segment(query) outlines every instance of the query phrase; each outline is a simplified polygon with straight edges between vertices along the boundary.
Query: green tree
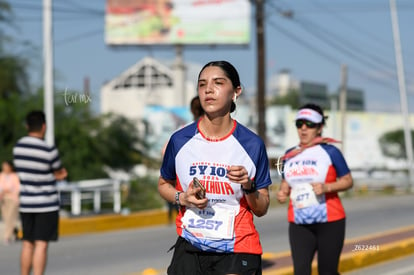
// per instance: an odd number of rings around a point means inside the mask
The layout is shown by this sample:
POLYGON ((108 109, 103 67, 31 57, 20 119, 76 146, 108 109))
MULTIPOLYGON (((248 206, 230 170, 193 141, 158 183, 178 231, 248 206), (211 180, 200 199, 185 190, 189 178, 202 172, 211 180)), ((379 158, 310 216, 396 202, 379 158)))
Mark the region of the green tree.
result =
POLYGON ((275 96, 269 103, 269 105, 288 105, 292 107, 292 109, 296 109, 300 107, 299 104, 299 94, 298 90, 294 89, 290 89, 286 95, 282 96, 275 96))
MULTIPOLYGON (((85 179, 90 179, 102 177, 108 177, 103 168, 121 169, 128 172, 134 165, 153 161, 146 156, 147 147, 144 141, 139 138, 138 131, 133 123, 125 117, 110 114, 103 116, 94 116, 90 110, 89 105, 82 102, 78 102, 67 104, 60 95, 55 101, 55 130, 56 144, 62 156, 62 160, 67 168, 69 173, 69 179, 73 181, 85 179)), ((80 96, 79 92, 66 93, 66 96, 80 96)))
POLYGON ((28 61, 22 58, 17 56, 9 55, 0 52, 0 99, 5 99, 9 98, 12 94, 16 94, 21 95, 29 90, 28 75, 27 77, 26 68, 28 65, 28 61))
POLYGON ((97 153, 99 153, 105 161, 106 164, 112 168, 119 169, 131 169, 133 164, 143 163, 145 156, 145 152, 147 151, 148 147, 143 140, 139 138, 137 129, 133 123, 125 117, 112 114, 107 114, 101 118, 103 123, 109 122, 108 127, 101 127, 99 131, 96 134, 97 141, 101 144, 105 144, 105 146, 100 146, 97 153), (117 151, 117 155, 113 153, 117 151))
POLYGON ((123 203, 123 207, 128 207, 132 211, 137 211, 146 209, 150 209, 159 208, 165 205, 165 201, 161 197, 158 192, 158 178, 150 177, 145 177, 130 181, 130 186, 123 203))
MULTIPOLYGON (((382 153, 386 156, 399 159, 402 158, 406 158, 407 156, 405 147, 404 132, 402 129, 398 129, 400 130, 391 131, 384 134, 380 137, 379 142, 382 153)), ((411 131, 411 139, 414 140, 414 131, 411 131)), ((413 147, 412 150, 414 149, 413 147)))
MULTIPOLYGON (((69 172, 68 181, 74 181, 95 178, 107 177, 107 174, 102 170, 103 162, 99 155, 94 152, 96 146, 93 134, 100 126, 99 119, 92 117, 87 104, 72 104, 66 105, 63 99, 63 95, 57 95, 55 98, 55 111, 54 115, 55 123, 55 139, 56 145, 60 152, 62 161, 69 172)), ((71 96, 70 93, 66 95, 71 96)))
POLYGON ((0 0, 0 22, 10 23, 11 21, 11 17, 12 13, 10 5, 7 1, 0 0))
POLYGON ((42 100, 37 95, 29 94, 17 95, 19 94, 11 94, 8 99, 0 99, 0 160, 12 160, 12 149, 18 139, 26 134, 25 123, 25 116, 29 110, 42 108, 42 100))
MULTIPOLYGON (((55 123, 55 141, 61 155, 62 160, 69 173, 69 181, 107 177, 104 167, 129 171, 134 165, 142 163, 155 167, 157 162, 146 156, 147 146, 138 136, 138 132, 134 124, 126 118, 114 115, 98 116, 93 115, 88 105, 80 102, 71 104, 66 104, 61 93, 55 95, 55 111, 54 115, 55 123)), ((25 127, 25 116, 30 110, 43 108, 43 90, 38 90, 36 94, 12 95, 7 99, 0 101, 0 132, 0 160, 12 159, 12 149, 18 139, 27 134, 25 127)))
MULTIPOLYGON (((29 87, 29 80, 26 69, 29 64, 28 59, 24 57, 24 55, 12 53, 9 49, 19 48, 14 41, 12 37, 8 36, 5 32, 6 26, 12 26, 14 22, 13 19, 13 14, 10 5, 5 1, 0 0, 0 73, 0 99, 4 99, 9 97, 13 94, 16 93, 20 95, 28 91, 29 87)), ((28 45, 19 45, 25 47, 28 45)))

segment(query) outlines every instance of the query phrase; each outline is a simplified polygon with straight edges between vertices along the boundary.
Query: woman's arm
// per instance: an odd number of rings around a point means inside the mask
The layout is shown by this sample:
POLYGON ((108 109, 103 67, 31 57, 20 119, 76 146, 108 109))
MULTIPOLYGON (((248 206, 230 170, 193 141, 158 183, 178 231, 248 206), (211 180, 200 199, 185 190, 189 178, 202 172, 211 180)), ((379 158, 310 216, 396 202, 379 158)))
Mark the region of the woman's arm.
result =
POLYGON ((353 187, 353 179, 351 173, 349 173, 345 175, 337 179, 338 180, 334 183, 332 183, 324 184, 324 192, 327 193, 332 192, 336 192, 345 191, 353 187))
MULTIPOLYGON (((270 203, 268 187, 262 188, 250 193, 245 194, 246 199, 250 208, 256 216, 260 217, 266 214, 270 203)), ((249 178, 248 173, 244 166, 232 166, 228 168, 227 175, 230 181, 241 184, 243 189, 248 190, 252 189, 253 181, 249 178)))
POLYGON ((320 195, 324 193, 328 193, 335 192, 345 191, 353 187, 353 179, 350 172, 347 174, 337 179, 337 181, 332 183, 318 183, 312 184, 313 186, 314 191, 316 195, 320 195))
POLYGON ((13 183, 13 192, 15 197, 17 198, 19 197, 20 189, 20 180, 17 174, 18 173, 14 173, 13 176, 14 176, 13 183))
POLYGON ((254 192, 248 194, 244 194, 250 208, 256 216, 260 217, 265 215, 267 213, 270 202, 269 193, 268 187, 260 189, 259 189, 254 192))

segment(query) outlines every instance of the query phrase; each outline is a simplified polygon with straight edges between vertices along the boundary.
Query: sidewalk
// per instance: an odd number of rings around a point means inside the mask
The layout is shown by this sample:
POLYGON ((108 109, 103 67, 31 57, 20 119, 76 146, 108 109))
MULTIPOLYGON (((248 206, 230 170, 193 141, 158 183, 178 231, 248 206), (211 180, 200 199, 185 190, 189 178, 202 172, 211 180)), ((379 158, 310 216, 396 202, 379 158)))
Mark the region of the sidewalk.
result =
MULTIPOLYGON (((361 238, 346 240, 341 257, 339 269, 341 273, 346 272, 381 262, 394 259, 405 256, 410 254, 414 254, 414 226, 401 228, 390 231, 373 234, 369 236, 361 238)), ((292 261, 290 255, 290 251, 276 254, 263 254, 263 267, 264 265, 263 275, 289 275, 293 274, 292 261)), ((317 274, 317 266, 314 259, 312 271, 312 274, 317 274)))

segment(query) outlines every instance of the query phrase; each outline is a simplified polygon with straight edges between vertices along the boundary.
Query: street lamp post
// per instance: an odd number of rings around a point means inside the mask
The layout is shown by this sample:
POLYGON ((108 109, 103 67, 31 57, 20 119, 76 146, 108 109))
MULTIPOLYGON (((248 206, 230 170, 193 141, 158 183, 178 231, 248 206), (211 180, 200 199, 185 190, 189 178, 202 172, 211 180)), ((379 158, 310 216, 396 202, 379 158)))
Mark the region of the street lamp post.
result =
POLYGON ((409 175, 408 182, 408 190, 414 193, 414 172, 413 153, 413 149, 411 136, 410 123, 409 119, 407 97, 406 92, 403 62, 399 31, 398 18, 395 0, 390 0, 390 8, 394 41, 395 54, 396 60, 398 81, 399 85, 401 110, 403 115, 404 123, 404 133, 405 147, 407 158, 407 163, 409 175))
POLYGON ((43 57, 44 65, 43 63, 44 75, 44 112, 45 112, 47 128, 45 138, 46 142, 50 145, 54 145, 54 112, 53 71, 53 47, 52 24, 52 0, 43 0, 43 57))

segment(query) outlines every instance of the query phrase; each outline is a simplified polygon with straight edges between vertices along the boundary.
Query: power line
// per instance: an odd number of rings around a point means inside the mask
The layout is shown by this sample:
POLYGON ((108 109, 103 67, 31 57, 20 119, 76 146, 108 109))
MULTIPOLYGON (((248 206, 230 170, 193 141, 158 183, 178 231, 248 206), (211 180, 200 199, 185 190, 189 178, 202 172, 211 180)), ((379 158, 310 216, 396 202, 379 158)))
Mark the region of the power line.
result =
MULTIPOLYGON (((332 6, 326 5, 321 5, 319 1, 311 0, 310 2, 319 9, 324 11, 336 20, 341 21, 343 25, 353 30, 354 31, 362 34, 361 38, 368 38, 375 42, 375 47, 382 46, 384 50, 386 48, 388 49, 393 47, 392 43, 386 40, 382 37, 376 34, 374 31, 365 29, 363 25, 354 23, 356 22, 343 17, 339 12, 332 10, 332 6)), ((409 48, 404 51, 407 52, 411 55, 409 48)))
MULTIPOLYGON (((61 17, 63 16, 56 17, 52 20, 55 22, 59 22, 59 23, 63 22, 78 21, 88 21, 95 20, 98 18, 87 15, 89 16, 84 15, 86 16, 76 17, 61 17)), ((43 18, 40 16, 34 16, 30 17, 24 16, 25 17, 20 17, 16 19, 20 22, 42 22, 43 18)))
POLYGON ((337 20, 341 21, 344 25, 351 28, 355 31, 363 33, 365 37, 369 37, 373 40, 377 42, 377 45, 385 45, 389 43, 390 48, 393 45, 387 41, 386 40, 382 38, 384 37, 376 36, 374 32, 365 30, 361 24, 357 25, 353 22, 355 21, 347 20, 345 17, 341 16, 340 12, 336 11, 334 11, 330 5, 329 7, 326 5, 321 5, 320 2, 311 0, 310 3, 311 3, 319 9, 323 10, 325 12, 336 20, 337 20))
MULTIPOLYGON (((331 12, 344 13, 364 13, 385 12, 389 13, 389 8, 386 2, 382 2, 376 1, 378 2, 368 1, 364 2, 360 0, 352 2, 353 1, 347 1, 340 3, 335 2, 335 3, 330 10, 331 12)), ((303 8, 297 7, 296 9, 296 13, 307 14, 314 13, 318 13, 318 14, 327 12, 320 9, 311 9, 307 7, 303 8)), ((408 0, 406 3, 402 2, 399 3, 399 8, 405 12, 409 12, 414 10, 414 5, 412 1, 408 0)), ((324 5, 332 4, 332 1, 325 1, 324 5)), ((302 3, 306 3, 309 1, 305 1, 302 3)))
MULTIPOLYGON (((322 57, 331 63, 339 67, 343 62, 340 60, 322 50, 318 47, 314 46, 306 41, 295 35, 292 32, 285 29, 280 26, 269 20, 268 22, 270 26, 297 43, 302 46, 322 57)), ((363 71, 358 69, 354 67, 349 66, 349 70, 355 72, 357 76, 364 78, 366 80, 368 80, 374 84, 383 87, 385 86, 394 90, 397 88, 392 84, 381 79, 376 78, 371 76, 363 71)))
MULTIPOLYGON (((311 22, 310 20, 301 20, 293 20, 296 22, 303 28, 318 39, 329 45, 333 48, 346 55, 352 58, 363 65, 369 66, 369 64, 377 69, 383 69, 383 66, 392 68, 393 64, 373 54, 363 51, 348 41, 346 41, 339 36, 325 29, 325 30, 311 22)), ((395 76, 395 73, 389 71, 388 74, 395 76)))
MULTIPOLYGON (((105 11, 97 9, 88 8, 84 6, 78 5, 72 1, 67 1, 72 4, 68 7, 66 1, 62 2, 67 6, 58 6, 55 4, 63 4, 60 2, 55 1, 55 3, 53 6, 53 12, 60 13, 60 16, 54 16, 54 22, 71 21, 78 21, 83 20, 87 21, 92 20, 96 20, 99 16, 99 18, 103 18, 105 14, 105 11), (68 16, 61 16, 66 15, 68 16)), ((39 16, 35 16, 29 17, 26 16, 17 18, 20 21, 37 21, 42 22, 43 19, 41 15, 41 11, 43 11, 43 6, 40 4, 34 4, 31 1, 30 3, 20 0, 20 3, 14 3, 12 7, 18 9, 28 10, 33 11, 39 11, 39 16)), ((70 43, 94 36, 103 33, 103 29, 99 28, 98 30, 94 30, 85 32, 56 41, 54 42, 57 46, 70 43)))
MULTIPOLYGON (((284 18, 289 18, 293 22, 297 24, 302 28, 315 37, 331 47, 336 50, 349 57, 350 57, 365 66, 369 66, 370 65, 378 70, 383 70, 383 67, 393 67, 395 64, 390 63, 382 58, 368 52, 362 52, 362 50, 354 45, 350 42, 345 40, 341 37, 327 29, 325 29, 309 20, 301 18, 296 18, 293 14, 288 17, 284 16, 284 18)), ((273 4, 268 4, 276 10, 280 12, 280 8, 279 8, 273 4)), ((395 76, 395 72, 388 71, 389 76, 395 76)))
POLYGON ((97 13, 101 14, 103 12, 105 15, 105 11, 100 10, 93 8, 88 7, 80 4, 72 0, 66 0, 62 2, 66 5, 69 4, 70 7, 74 7, 80 10, 86 11, 90 11, 92 13, 97 13))
MULTIPOLYGON (((383 66, 390 67, 395 66, 380 58, 374 56, 368 53, 364 55, 364 54, 361 55, 360 49, 356 47, 346 42, 338 43, 340 42, 336 42, 343 39, 327 30, 324 30, 316 25, 312 22, 308 20, 302 21, 296 19, 295 23, 296 22, 303 28, 317 38, 330 46, 335 50, 339 50, 339 51, 355 60, 365 66, 370 68, 374 67, 375 70, 379 71, 383 71, 383 66), (328 33, 333 39, 326 38, 322 36, 317 32, 315 32, 318 28, 324 32, 328 33), (348 44, 346 48, 344 44, 348 44), (364 58, 367 62, 363 62, 364 58)), ((306 42, 302 39, 296 37, 294 40, 305 45, 313 51, 327 59, 331 61, 335 60, 334 64, 335 63, 341 63, 337 59, 327 55, 326 53, 313 46, 310 47, 309 43, 306 42)), ((394 86, 387 82, 383 80, 379 80, 360 70, 354 68, 350 68, 354 71, 357 71, 359 76, 363 76, 371 81, 379 82, 389 87, 394 89, 394 86)), ((274 5, 270 4, 278 13, 285 17, 293 18, 293 12, 290 10, 286 11, 274 5)), ((395 73, 389 71, 388 74, 390 76, 396 77, 395 73)), ((280 27, 274 25, 272 26, 276 28, 281 31, 280 27)), ((284 32, 285 35, 292 37, 293 36, 284 32)))
MULTIPOLYGON (((72 9, 65 7, 61 7, 53 6, 52 8, 54 13, 60 13, 75 14, 80 15, 78 14, 83 14, 91 16, 92 15, 103 16, 105 15, 105 11, 88 9, 72 9)), ((26 3, 14 3, 12 6, 13 9, 17 9, 33 11, 42 11, 44 7, 40 4, 26 3)))
POLYGON ((292 40, 296 42, 300 45, 305 47, 334 64, 339 66, 342 62, 340 60, 330 55, 316 47, 304 40, 293 34, 292 32, 285 29, 280 26, 269 20, 268 19, 268 24, 292 40))
POLYGON ((89 38, 96 35, 101 34, 104 32, 102 28, 98 28, 100 29, 97 29, 89 31, 79 34, 73 36, 67 37, 61 40, 55 42, 55 45, 60 45, 65 44, 72 43, 85 38, 89 38))

